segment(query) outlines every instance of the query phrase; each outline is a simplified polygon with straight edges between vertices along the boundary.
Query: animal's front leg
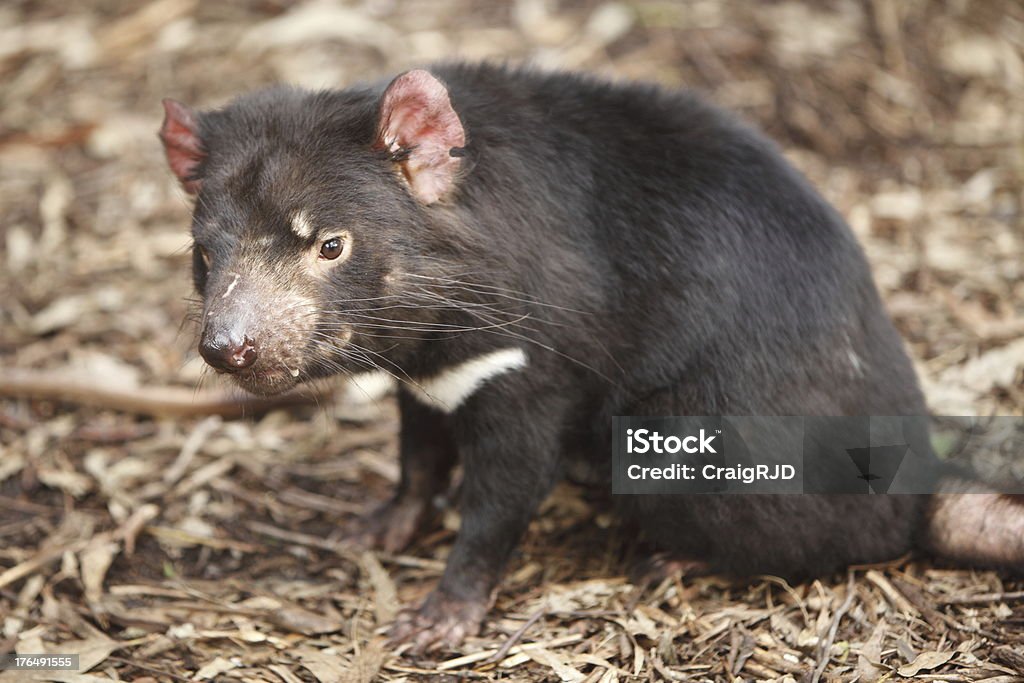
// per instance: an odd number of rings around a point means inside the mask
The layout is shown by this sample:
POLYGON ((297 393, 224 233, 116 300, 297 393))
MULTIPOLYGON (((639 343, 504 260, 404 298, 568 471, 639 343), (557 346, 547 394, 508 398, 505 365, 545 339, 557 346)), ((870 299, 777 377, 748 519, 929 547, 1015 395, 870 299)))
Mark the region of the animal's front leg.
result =
POLYGON ((353 524, 348 537, 349 541, 361 546, 379 548, 389 552, 397 552, 410 544, 415 536, 431 518, 431 507, 434 497, 444 492, 449 482, 449 476, 457 456, 457 450, 448 423, 448 416, 437 410, 423 405, 403 390, 399 394, 401 425, 399 449, 401 470, 399 486, 393 498, 353 524))
POLYGON ((474 409, 458 417, 456 433, 465 473, 459 503, 461 524, 441 581, 418 610, 403 613, 392 630, 392 641, 412 643, 414 652, 456 647, 468 636, 476 634, 488 609, 505 565, 543 498, 548 494, 558 475, 558 433, 562 415, 558 399, 514 400, 496 393, 486 401, 474 400, 474 409))

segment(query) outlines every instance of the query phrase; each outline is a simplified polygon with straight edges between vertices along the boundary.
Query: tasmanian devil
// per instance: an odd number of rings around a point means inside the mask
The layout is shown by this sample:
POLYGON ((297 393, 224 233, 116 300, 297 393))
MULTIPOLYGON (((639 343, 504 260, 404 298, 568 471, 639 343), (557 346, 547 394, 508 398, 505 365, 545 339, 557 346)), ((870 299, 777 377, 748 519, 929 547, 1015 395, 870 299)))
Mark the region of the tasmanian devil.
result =
MULTIPOLYGON (((381 369, 399 379, 401 483, 393 500, 364 520, 352 540, 395 550, 405 546, 427 520, 432 498, 445 489, 456 458, 462 462, 461 524, 441 582, 420 608, 401 617, 392 634, 420 649, 455 645, 479 628, 507 560, 539 505, 574 457, 607 462, 614 415, 924 415, 926 409, 910 362, 879 299, 864 256, 846 224, 766 138, 694 95, 641 84, 612 84, 588 76, 459 63, 403 73, 389 83, 316 93, 281 86, 240 97, 223 109, 197 113, 169 99, 161 135, 171 170, 196 200, 192 222, 194 283, 203 300, 200 354, 251 392, 276 393, 313 378, 381 369)), ((806 575, 897 557, 919 541, 956 558, 1012 564, 1024 557, 1024 524, 1013 500, 982 492, 971 496, 632 496, 628 512, 668 554, 701 561, 712 572, 806 575)))

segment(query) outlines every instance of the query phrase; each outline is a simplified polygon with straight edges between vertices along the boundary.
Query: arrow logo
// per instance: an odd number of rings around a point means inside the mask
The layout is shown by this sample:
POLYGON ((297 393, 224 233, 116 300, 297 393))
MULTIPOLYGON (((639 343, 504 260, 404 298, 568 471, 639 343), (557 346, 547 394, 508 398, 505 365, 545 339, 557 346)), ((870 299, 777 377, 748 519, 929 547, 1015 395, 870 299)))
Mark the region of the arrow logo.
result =
POLYGON ((867 448, 846 449, 848 454, 861 474, 858 478, 866 482, 870 491, 876 494, 885 494, 892 484, 899 469, 909 449, 909 443, 900 445, 878 446, 867 448))

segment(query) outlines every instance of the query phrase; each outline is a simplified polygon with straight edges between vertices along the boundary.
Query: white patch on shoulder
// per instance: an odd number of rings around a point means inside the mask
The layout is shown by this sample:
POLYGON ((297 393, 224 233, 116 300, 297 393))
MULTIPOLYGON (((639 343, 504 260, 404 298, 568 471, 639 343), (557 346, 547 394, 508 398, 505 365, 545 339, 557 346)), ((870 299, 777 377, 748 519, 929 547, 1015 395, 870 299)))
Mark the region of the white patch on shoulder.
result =
POLYGON ((527 363, 527 357, 523 349, 517 347, 502 349, 487 353, 444 370, 434 377, 420 380, 418 386, 414 384, 407 385, 412 395, 428 406, 434 407, 446 413, 452 413, 468 398, 487 381, 502 374, 525 367, 527 363))
POLYGON ((310 239, 315 233, 314 227, 310 221, 307 213, 300 210, 294 214, 291 220, 291 229, 300 239, 310 239))

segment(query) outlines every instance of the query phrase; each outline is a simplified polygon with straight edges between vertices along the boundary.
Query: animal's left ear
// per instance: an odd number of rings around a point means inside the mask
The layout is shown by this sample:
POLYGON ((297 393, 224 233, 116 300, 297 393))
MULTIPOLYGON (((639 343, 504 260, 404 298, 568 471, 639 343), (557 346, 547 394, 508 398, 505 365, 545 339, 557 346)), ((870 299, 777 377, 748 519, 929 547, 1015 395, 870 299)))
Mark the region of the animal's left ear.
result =
POLYGON ((441 82, 426 70, 413 70, 400 75, 389 85, 381 99, 376 147, 387 149, 401 166, 402 171, 415 197, 424 204, 432 204, 448 194, 454 186, 455 177, 461 162, 461 154, 465 141, 465 133, 461 121, 452 107, 447 90, 441 82))
POLYGON ((195 114, 185 105, 175 100, 168 98, 162 101, 165 111, 165 117, 160 133, 169 166, 184 188, 190 194, 196 194, 200 187, 200 181, 196 174, 199 165, 206 155, 198 133, 198 125, 195 114))

